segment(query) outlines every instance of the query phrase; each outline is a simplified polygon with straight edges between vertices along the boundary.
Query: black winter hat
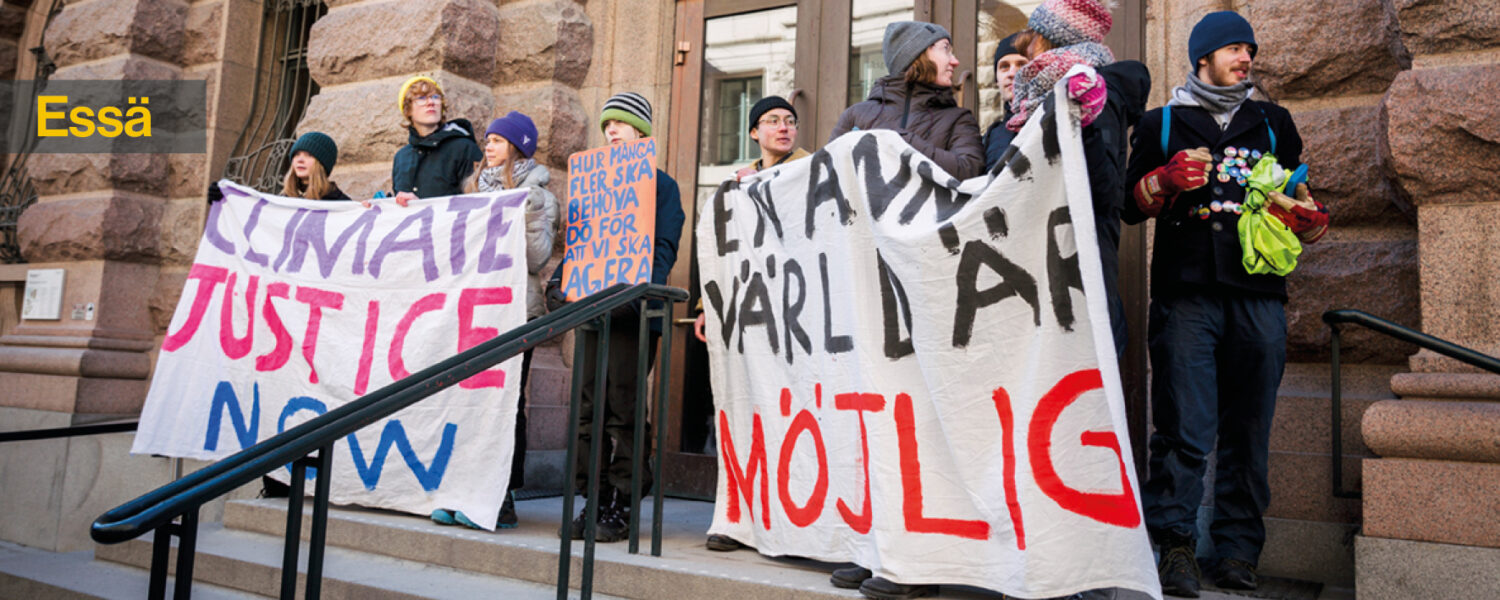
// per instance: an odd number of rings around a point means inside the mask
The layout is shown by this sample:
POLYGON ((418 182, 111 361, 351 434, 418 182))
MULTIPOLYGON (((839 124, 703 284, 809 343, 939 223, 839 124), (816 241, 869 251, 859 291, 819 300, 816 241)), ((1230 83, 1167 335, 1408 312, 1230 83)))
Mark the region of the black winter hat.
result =
POLYGON ((1014 46, 1014 42, 1021 32, 1017 32, 1010 35, 1000 41, 994 54, 991 64, 993 65, 999 62, 1004 56, 1012 54, 1024 55, 1024 52, 1014 46))
POLYGON ((763 98, 754 104, 749 114, 748 130, 754 130, 758 125, 761 117, 767 112, 774 109, 785 109, 791 112, 793 118, 797 118, 797 112, 791 103, 779 96, 772 95, 763 98))
POLYGON ((294 157, 298 151, 306 151, 316 159, 322 166, 326 175, 330 174, 337 162, 338 150, 334 141, 327 135, 320 132, 308 132, 299 137, 288 153, 288 157, 294 157))

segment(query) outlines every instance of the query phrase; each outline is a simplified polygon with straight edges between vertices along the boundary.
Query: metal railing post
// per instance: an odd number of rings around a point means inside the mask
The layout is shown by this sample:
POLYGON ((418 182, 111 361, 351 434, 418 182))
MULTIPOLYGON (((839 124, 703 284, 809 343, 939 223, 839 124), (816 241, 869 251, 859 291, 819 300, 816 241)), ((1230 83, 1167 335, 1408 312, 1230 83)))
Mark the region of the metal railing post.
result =
POLYGON ((287 518, 282 566, 281 595, 282 600, 295 600, 302 512, 307 464, 304 457, 293 462, 288 495, 287 518))
POLYGON ((585 325, 575 330, 574 351, 570 397, 563 483, 563 507, 562 522, 559 530, 560 546, 557 585, 557 600, 568 600, 571 562, 572 522, 576 489, 575 479, 576 475, 578 420, 582 394, 586 340, 593 332, 591 326, 585 325))
POLYGON ((632 461, 628 553, 637 554, 639 550, 639 534, 642 462, 646 441, 646 430, 648 426, 647 411, 649 400, 647 376, 649 368, 648 358, 650 338, 648 307, 648 300, 642 299, 639 304, 637 333, 636 390, 634 407, 635 413, 632 461))
MULTIPOLYGON (((668 413, 670 372, 673 328, 670 324, 670 318, 674 313, 675 301, 667 299, 663 301, 663 330, 659 355, 658 379, 657 384, 658 400, 656 411, 658 420, 666 420, 668 413)), ((663 517, 663 492, 662 473, 667 441, 667 429, 658 424, 657 431, 656 458, 653 469, 655 483, 653 501, 652 556, 661 556, 663 517)))
POLYGON ((167 523, 156 528, 153 540, 152 557, 152 563, 148 588, 148 599, 153 600, 165 600, 170 554, 171 523, 167 523))
POLYGON ((333 443, 318 450, 313 508, 304 599, 309 600, 319 600, 321 592, 321 582, 326 541, 327 519, 332 470, 333 443))
POLYGON ((1341 338, 1340 328, 1334 324, 1330 324, 1331 334, 1330 342, 1331 358, 1331 392, 1330 396, 1332 455, 1332 488, 1334 496, 1340 498, 1358 499, 1362 497, 1362 492, 1345 490, 1343 486, 1342 411, 1341 386, 1341 360, 1340 356, 1341 338))
POLYGON ((596 350, 594 392, 592 399, 592 409, 591 437, 589 447, 588 473, 584 546, 580 587, 580 599, 591 600, 593 571, 600 499, 600 471, 604 466, 603 447, 605 409, 607 402, 607 378, 612 318, 607 314, 599 318, 599 328, 596 350))
POLYGON ((177 533, 179 540, 174 590, 174 600, 189 600, 191 595, 191 589, 195 558, 199 508, 195 508, 181 516, 181 522, 177 527, 177 533))

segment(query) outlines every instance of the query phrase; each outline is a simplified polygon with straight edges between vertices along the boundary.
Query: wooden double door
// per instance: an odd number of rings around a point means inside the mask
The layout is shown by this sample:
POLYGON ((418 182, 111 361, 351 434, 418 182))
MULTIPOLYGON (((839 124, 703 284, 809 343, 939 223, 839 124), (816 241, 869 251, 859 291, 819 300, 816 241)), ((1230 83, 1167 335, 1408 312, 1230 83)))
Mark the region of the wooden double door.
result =
MULTIPOLYGON (((872 83, 886 72, 880 48, 886 24, 916 19, 944 25, 952 34, 955 54, 961 62, 955 87, 960 104, 975 111, 983 129, 1002 114, 991 57, 1000 38, 1025 28, 1028 15, 1042 0, 685 0, 677 1, 668 154, 661 163, 680 186, 688 222, 670 284, 691 290, 692 297, 675 318, 670 387, 671 407, 661 424, 669 429, 662 485, 674 496, 712 499, 715 487, 717 445, 712 424, 715 415, 706 348, 692 336, 699 285, 692 230, 700 210, 721 181, 760 156, 758 146, 749 136, 748 110, 760 98, 775 94, 790 101, 797 111, 797 146, 813 152, 826 142, 843 110, 866 97, 872 83)), ((1137 404, 1130 430, 1138 453, 1144 446, 1144 268, 1144 242, 1140 232, 1128 227, 1121 247, 1123 289, 1132 318, 1132 346, 1125 359, 1127 403, 1137 404)), ((1121 58, 1140 57, 1144 0, 1127 0, 1115 14, 1116 27, 1107 41, 1121 58)))

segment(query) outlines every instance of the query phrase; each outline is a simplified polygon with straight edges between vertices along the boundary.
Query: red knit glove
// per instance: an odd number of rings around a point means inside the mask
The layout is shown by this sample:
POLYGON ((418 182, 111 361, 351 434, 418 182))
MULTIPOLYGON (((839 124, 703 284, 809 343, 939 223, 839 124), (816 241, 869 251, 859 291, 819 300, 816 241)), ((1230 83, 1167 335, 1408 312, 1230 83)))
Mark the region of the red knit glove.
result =
POLYGON ((1267 204, 1269 213, 1281 220, 1304 244, 1315 243, 1326 234, 1330 219, 1328 211, 1324 205, 1312 199, 1305 184, 1299 184, 1295 191, 1296 195, 1295 199, 1278 192, 1272 192, 1270 196, 1271 202, 1267 204))
POLYGON ((1179 193, 1200 188, 1207 184, 1212 156, 1207 148, 1199 148, 1181 151, 1174 155, 1167 164, 1150 172, 1139 181, 1135 187, 1133 195, 1139 209, 1149 217, 1155 217, 1171 203, 1179 193))

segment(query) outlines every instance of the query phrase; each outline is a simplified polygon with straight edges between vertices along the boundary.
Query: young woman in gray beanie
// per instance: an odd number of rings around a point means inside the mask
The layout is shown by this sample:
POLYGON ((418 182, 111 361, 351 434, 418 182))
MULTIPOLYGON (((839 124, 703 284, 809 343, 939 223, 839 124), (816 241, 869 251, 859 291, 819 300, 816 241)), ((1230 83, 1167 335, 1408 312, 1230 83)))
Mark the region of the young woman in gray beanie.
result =
POLYGON ((896 131, 911 145, 956 178, 967 179, 983 173, 985 160, 980 131, 976 118, 970 110, 958 106, 953 94, 954 72, 959 63, 953 52, 951 34, 941 26, 926 22, 904 21, 887 25, 882 45, 882 53, 889 73, 875 82, 867 99, 846 109, 840 117, 829 140, 853 130, 886 129, 896 131))

